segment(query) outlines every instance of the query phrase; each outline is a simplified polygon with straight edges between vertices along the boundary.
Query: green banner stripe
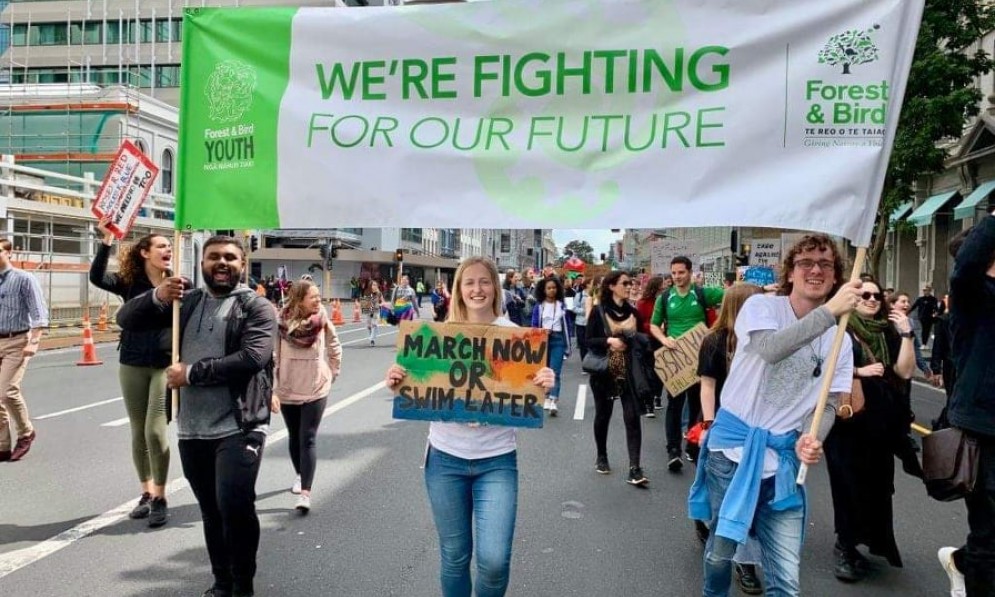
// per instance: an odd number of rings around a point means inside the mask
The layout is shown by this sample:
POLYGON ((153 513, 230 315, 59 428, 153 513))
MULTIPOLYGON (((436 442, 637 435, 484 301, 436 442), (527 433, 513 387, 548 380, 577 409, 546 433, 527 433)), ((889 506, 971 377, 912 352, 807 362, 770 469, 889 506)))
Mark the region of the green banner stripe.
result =
POLYGON ((181 77, 180 126, 176 226, 181 229, 228 228, 276 228, 280 226, 277 202, 277 133, 280 104, 288 85, 292 22, 297 8, 193 8, 186 11, 184 17, 183 63, 181 77))

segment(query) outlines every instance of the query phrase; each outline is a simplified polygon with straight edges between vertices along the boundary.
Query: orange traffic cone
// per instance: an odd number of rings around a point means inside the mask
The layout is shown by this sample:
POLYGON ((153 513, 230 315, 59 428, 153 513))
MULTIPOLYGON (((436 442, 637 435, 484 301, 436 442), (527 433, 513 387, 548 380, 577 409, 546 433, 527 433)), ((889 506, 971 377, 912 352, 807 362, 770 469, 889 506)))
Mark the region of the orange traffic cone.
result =
POLYGON ((333 309, 333 315, 332 320, 333 324, 338 325, 344 324, 344 320, 341 309, 341 301, 338 299, 336 299, 333 309))
POLYGON ((97 357, 88 314, 83 317, 83 335, 82 360, 77 362, 77 366, 83 366, 100 365, 103 363, 97 357))
POLYGON ((106 302, 101 306, 101 308, 97 325, 96 330, 101 332, 105 332, 109 331, 107 318, 108 314, 108 306, 106 302))
POLYGON ((361 321, 361 317, 360 313, 361 311, 360 302, 357 298, 354 303, 353 315, 352 319, 353 323, 357 323, 361 321))

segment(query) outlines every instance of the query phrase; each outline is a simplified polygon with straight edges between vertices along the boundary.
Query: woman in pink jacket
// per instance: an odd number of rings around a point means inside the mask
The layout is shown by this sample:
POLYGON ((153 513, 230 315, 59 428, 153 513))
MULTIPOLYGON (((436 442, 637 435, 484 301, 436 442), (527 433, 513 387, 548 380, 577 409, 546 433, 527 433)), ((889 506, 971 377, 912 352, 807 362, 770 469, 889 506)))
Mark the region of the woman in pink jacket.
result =
POLYGON ((288 442, 292 462, 297 475, 291 491, 300 495, 295 507, 302 514, 307 514, 311 508, 310 497, 316 465, 316 436, 331 386, 340 372, 342 349, 335 329, 321 303, 319 289, 310 281, 302 280, 294 283, 289 293, 287 305, 280 314, 279 321, 280 340, 276 345, 276 351, 272 408, 273 413, 282 412, 288 432, 288 442))

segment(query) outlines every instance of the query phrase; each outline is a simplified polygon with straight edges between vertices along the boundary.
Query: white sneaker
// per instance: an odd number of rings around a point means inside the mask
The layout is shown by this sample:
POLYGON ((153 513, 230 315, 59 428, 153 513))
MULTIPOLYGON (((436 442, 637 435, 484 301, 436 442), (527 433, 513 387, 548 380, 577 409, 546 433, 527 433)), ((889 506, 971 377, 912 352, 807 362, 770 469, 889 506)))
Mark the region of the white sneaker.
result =
POLYGON ((558 412, 557 401, 551 400, 550 399, 550 403, 549 412, 551 417, 556 417, 558 412))
POLYGON ((300 514, 306 514, 310 511, 311 507, 311 503, 310 496, 301 494, 299 497, 295 506, 295 509, 299 511, 300 514))
POLYGON ((301 476, 297 475, 291 489, 291 494, 300 494, 302 489, 301 480, 301 476))
POLYGON ((964 575, 957 569, 953 557, 953 553, 958 549, 953 547, 943 547, 938 550, 937 556, 940 563, 949 577, 950 583, 950 593, 951 597, 966 597, 966 588, 964 575))
POLYGON ((544 400, 544 404, 543 409, 547 411, 550 410, 551 401, 548 397, 544 400))

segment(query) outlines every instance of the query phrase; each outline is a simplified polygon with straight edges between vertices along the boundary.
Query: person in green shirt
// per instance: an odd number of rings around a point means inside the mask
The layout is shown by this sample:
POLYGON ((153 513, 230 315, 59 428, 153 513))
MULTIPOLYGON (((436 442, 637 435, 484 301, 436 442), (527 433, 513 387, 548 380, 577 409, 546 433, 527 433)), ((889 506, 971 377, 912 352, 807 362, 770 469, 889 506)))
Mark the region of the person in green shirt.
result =
MULTIPOLYGON (((700 323, 707 323, 706 309, 721 305, 724 292, 721 288, 703 288, 692 285, 692 264, 689 258, 680 255, 671 261, 672 288, 658 297, 653 312, 650 329, 651 333, 662 345, 664 349, 676 349, 676 339, 700 323)), ((682 419, 685 402, 688 407, 688 424, 692 425, 697 422, 701 412, 700 385, 696 384, 679 395, 671 397, 668 402, 665 426, 667 439, 668 467, 671 472, 680 471, 683 466, 682 455, 682 444, 683 438, 682 419)), ((689 461, 696 461, 698 447, 688 443, 687 452, 689 461)))

